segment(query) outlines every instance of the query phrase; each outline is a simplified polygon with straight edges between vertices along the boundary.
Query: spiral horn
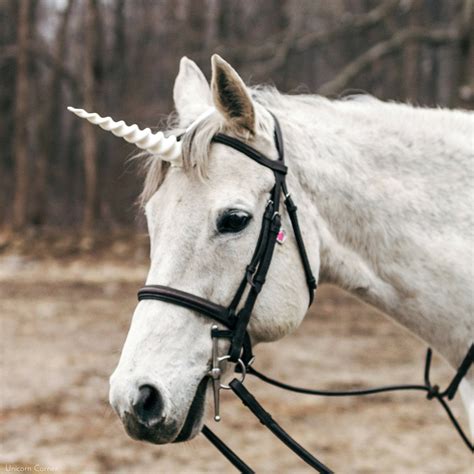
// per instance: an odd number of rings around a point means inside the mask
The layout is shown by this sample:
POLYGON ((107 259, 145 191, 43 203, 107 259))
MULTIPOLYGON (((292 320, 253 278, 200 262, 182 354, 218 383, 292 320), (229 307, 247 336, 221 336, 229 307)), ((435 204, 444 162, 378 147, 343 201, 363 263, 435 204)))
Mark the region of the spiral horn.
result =
POLYGON ((90 113, 82 109, 71 107, 66 108, 76 115, 87 120, 91 123, 99 126, 104 130, 112 132, 115 136, 120 137, 142 149, 154 155, 158 155, 160 159, 176 164, 181 155, 181 143, 177 141, 176 137, 173 135, 166 137, 161 131, 156 133, 152 132, 149 128, 142 130, 135 124, 129 126, 123 120, 116 122, 110 117, 102 117, 96 113, 90 113))

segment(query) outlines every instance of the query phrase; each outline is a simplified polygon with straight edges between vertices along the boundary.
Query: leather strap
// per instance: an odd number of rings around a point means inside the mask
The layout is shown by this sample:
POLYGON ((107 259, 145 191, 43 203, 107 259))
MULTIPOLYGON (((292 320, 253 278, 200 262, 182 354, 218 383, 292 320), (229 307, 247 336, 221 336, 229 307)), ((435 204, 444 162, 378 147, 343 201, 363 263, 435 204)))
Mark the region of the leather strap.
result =
POLYGON ((448 400, 452 400, 456 393, 460 383, 473 363, 474 359, 474 344, 471 344, 469 350, 458 369, 453 379, 449 385, 446 389, 440 396, 447 396, 448 400))
POLYGON ((276 244, 276 240, 280 227, 280 220, 279 215, 276 215, 271 224, 269 229, 268 242, 256 273, 252 280, 252 284, 243 308, 238 314, 236 326, 234 330, 234 335, 231 341, 231 345, 229 353, 231 361, 235 362, 239 359, 244 339, 250 318, 258 296, 264 284, 272 258, 274 249, 276 244))
POLYGON ((285 196, 285 205, 289 215, 298 249, 305 274, 305 276, 309 292, 309 307, 312 304, 317 286, 316 280, 312 272, 303 239, 299 225, 297 214, 297 207, 294 203, 286 187, 285 181, 283 184, 283 192, 285 196))
POLYGON ((259 420, 264 425, 290 449, 299 457, 309 465, 320 473, 325 474, 332 474, 333 472, 298 443, 286 432, 258 402, 255 398, 238 379, 233 379, 229 384, 232 390, 259 420))
POLYGON ((238 469, 241 473, 248 474, 254 474, 255 471, 249 466, 235 453, 219 438, 205 425, 204 425, 201 431, 204 436, 228 459, 231 464, 238 469))
POLYGON ((220 143, 230 147, 244 154, 248 157, 260 164, 278 173, 285 175, 287 172, 287 167, 279 160, 271 160, 257 150, 243 142, 233 137, 232 137, 219 133, 213 137, 212 141, 216 143, 220 143))
POLYGON ((235 319, 229 316, 227 309, 210 301, 192 294, 170 287, 159 285, 147 285, 140 289, 138 293, 138 300, 159 300, 170 303, 196 311, 209 317, 221 323, 230 329, 234 327, 235 323, 235 319))

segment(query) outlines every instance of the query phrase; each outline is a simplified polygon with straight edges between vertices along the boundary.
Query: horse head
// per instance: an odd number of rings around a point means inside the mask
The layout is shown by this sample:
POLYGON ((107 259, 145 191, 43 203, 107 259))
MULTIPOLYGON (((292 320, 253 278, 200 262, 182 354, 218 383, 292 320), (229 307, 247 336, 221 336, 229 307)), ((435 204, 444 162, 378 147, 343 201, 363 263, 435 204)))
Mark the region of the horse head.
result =
MULTIPOLYGON (((163 285, 175 288, 227 307, 237 292, 260 235, 263 219, 275 181, 272 170, 257 163, 235 149, 212 141, 215 134, 222 133, 239 139, 272 160, 279 158, 274 138, 275 122, 270 112, 256 101, 235 70, 217 55, 212 57, 212 78, 210 86, 195 62, 182 58, 174 89, 174 101, 178 116, 179 139, 139 128, 74 109, 77 114, 150 152, 143 199, 150 240, 150 266, 146 285, 163 285)), ((189 308, 154 300, 142 300, 137 305, 119 363, 110 380, 110 403, 122 420, 128 433, 135 438, 159 444, 188 440, 197 434, 202 427, 212 354, 211 326, 216 322, 189 308)), ((289 232, 284 244, 275 246, 265 285, 255 303, 247 330, 252 344, 277 340, 294 330, 304 318, 308 304, 308 294, 304 270, 299 262, 299 249, 293 233, 289 232)), ((225 354, 230 346, 227 340, 219 339, 219 354, 225 354)), ((282 229, 291 228, 288 214, 282 211, 282 229)), ((312 258, 313 270, 318 271, 318 260, 312 258)))

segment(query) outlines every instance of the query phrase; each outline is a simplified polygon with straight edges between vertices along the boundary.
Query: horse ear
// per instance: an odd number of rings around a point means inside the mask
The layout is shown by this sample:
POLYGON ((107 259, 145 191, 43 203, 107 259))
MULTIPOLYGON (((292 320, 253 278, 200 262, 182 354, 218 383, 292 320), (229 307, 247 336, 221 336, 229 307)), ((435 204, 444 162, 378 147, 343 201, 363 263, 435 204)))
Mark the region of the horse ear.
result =
POLYGON ((211 88, 214 103, 216 107, 232 125, 237 128, 244 129, 254 134, 255 132, 255 112, 252 100, 243 81, 234 69, 218 55, 214 54, 211 59, 212 63, 212 73, 211 88))
POLYGON ((195 62, 183 56, 180 62, 179 72, 176 78, 174 86, 173 95, 175 106, 179 116, 180 127, 186 127, 191 123, 208 108, 212 106, 212 102, 209 84, 204 75, 195 62))

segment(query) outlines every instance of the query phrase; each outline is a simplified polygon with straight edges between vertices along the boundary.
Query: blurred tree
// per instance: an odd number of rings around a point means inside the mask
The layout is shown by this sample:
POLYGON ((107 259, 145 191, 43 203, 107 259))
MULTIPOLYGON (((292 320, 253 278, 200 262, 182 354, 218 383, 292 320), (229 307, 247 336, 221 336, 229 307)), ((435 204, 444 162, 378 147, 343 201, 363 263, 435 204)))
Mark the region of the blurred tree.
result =
MULTIPOLYGON (((83 99, 85 110, 96 110, 97 106, 96 99, 97 76, 100 74, 96 58, 96 52, 99 42, 99 26, 100 22, 98 0, 87 0, 84 10, 84 25, 85 37, 83 55, 83 99)), ((85 177, 85 183, 83 217, 82 230, 85 237, 90 237, 94 229, 97 207, 97 173, 98 147, 96 137, 96 130, 84 121, 81 125, 82 132, 83 154, 85 177)))
POLYGON ((113 28, 113 47, 112 58, 110 62, 110 68, 108 72, 113 81, 112 87, 114 88, 114 98, 120 97, 124 96, 126 86, 127 70, 126 35, 125 1, 126 0, 116 0, 114 5, 113 14, 114 19, 113 28))
MULTIPOLYGON (((404 78, 403 85, 404 89, 403 92, 407 101, 414 102, 417 100, 419 83, 419 47, 418 43, 414 42, 406 46, 403 52, 403 74, 404 78)), ((422 0, 412 0, 406 5, 410 10, 407 21, 408 27, 416 27, 420 14, 422 11, 422 0)))
POLYGON ((133 201, 140 189, 135 173, 124 172, 122 158, 134 152, 133 148, 70 116, 64 108, 70 104, 146 126, 154 126, 171 111, 173 82, 181 55, 186 55, 196 61, 209 76, 209 59, 212 53, 219 52, 235 66, 248 83, 273 83, 282 91, 317 92, 337 98, 347 90, 363 90, 388 100, 408 100, 421 105, 459 106, 472 108, 474 104, 473 0, 261 0, 254 2, 242 0, 68 0, 2 0, 0 4, 0 107, 2 111, 0 177, 3 194, 0 200, 0 217, 5 225, 22 229, 31 224, 49 224, 82 229, 89 236, 95 228, 111 228, 136 222, 133 201))
POLYGON ((474 105, 474 0, 464 0, 463 8, 459 20, 459 26, 461 37, 459 52, 458 73, 458 81, 455 87, 456 97, 455 105, 467 108, 474 105))
POLYGON ((0 189, 2 189, 0 196, 0 221, 10 226, 12 221, 11 213, 12 209, 13 190, 14 180, 11 175, 14 173, 14 160, 13 151, 15 94, 16 58, 15 50, 11 47, 16 43, 17 32, 16 29, 18 21, 11 20, 18 18, 18 3, 11 1, 0 3, 0 97, 0 108, 2 115, 0 122, 0 143, 1 147, 0 160, 0 189))
MULTIPOLYGON (((58 152, 59 138, 61 134, 61 126, 60 119, 62 111, 62 76, 59 68, 52 68, 48 71, 49 77, 44 88, 49 97, 44 106, 43 111, 39 119, 39 146, 35 158, 35 166, 34 195, 31 221, 35 225, 40 226, 45 224, 47 216, 48 196, 47 190, 48 180, 48 162, 55 162, 58 152)), ((62 65, 65 61, 68 26, 75 0, 68 0, 61 16, 53 46, 54 50, 53 54, 54 62, 62 65)))
POLYGON ((14 152, 15 162, 15 189, 13 203, 13 226, 16 231, 22 231, 27 222, 29 180, 28 161, 28 112, 29 90, 28 61, 28 51, 30 28, 30 10, 31 4, 30 0, 19 0, 19 6, 17 28, 17 64, 16 77, 15 110, 14 152))

